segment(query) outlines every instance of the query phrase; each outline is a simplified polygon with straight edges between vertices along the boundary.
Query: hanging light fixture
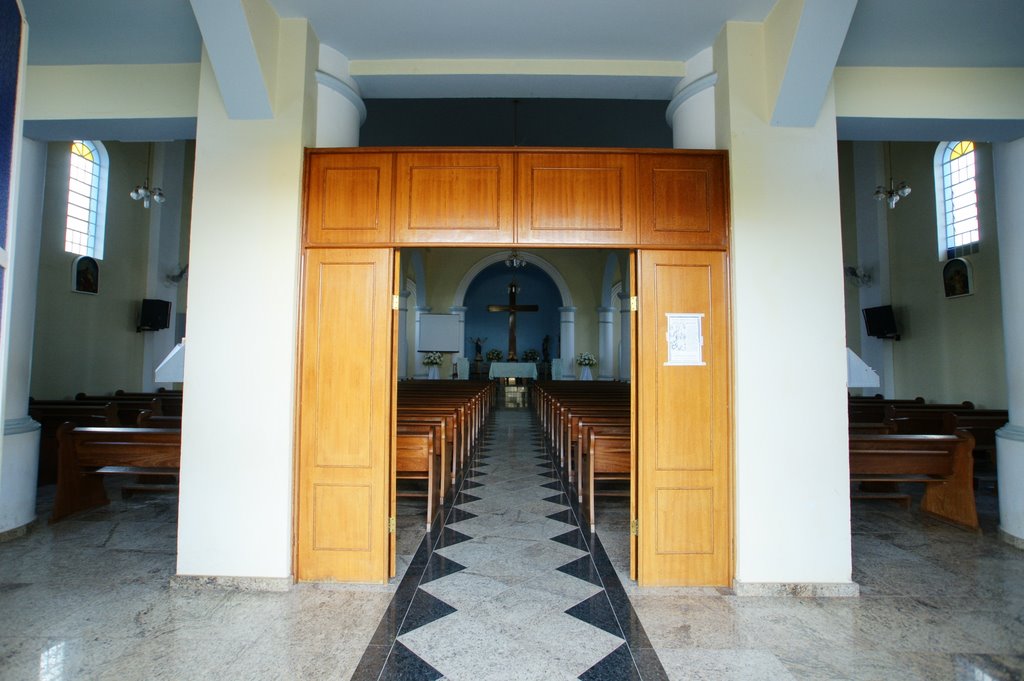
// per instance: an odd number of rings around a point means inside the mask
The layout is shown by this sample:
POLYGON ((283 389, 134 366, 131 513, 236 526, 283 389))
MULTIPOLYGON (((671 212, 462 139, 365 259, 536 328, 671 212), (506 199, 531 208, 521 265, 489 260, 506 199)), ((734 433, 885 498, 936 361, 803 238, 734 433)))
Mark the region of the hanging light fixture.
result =
POLYGON ((889 188, 887 189, 881 185, 877 186, 874 194, 874 198, 879 201, 886 201, 890 209, 894 209, 899 200, 908 196, 911 192, 911 187, 903 180, 897 184, 894 183, 892 168, 892 163, 891 142, 888 142, 886 149, 887 163, 889 174, 889 188))
POLYGON ((151 201, 159 205, 164 203, 166 199, 165 195, 160 187, 149 188, 149 177, 152 173, 152 160, 153 146, 150 142, 147 169, 147 177, 141 185, 137 185, 130 193, 130 197, 134 200, 143 200, 143 208, 151 208, 151 201))
POLYGON ((527 261, 520 257, 516 249, 513 249, 505 260, 506 267, 513 269, 519 269, 527 266, 527 261))

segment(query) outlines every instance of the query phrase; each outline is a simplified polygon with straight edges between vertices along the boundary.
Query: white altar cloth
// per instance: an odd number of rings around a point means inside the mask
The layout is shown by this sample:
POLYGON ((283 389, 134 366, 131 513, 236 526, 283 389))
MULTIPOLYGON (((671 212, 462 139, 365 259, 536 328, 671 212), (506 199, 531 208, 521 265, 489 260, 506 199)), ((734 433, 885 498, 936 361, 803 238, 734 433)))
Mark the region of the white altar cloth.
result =
POLYGON ((538 376, 536 363, 532 362, 491 362, 489 372, 489 379, 512 377, 528 378, 536 380, 538 376))

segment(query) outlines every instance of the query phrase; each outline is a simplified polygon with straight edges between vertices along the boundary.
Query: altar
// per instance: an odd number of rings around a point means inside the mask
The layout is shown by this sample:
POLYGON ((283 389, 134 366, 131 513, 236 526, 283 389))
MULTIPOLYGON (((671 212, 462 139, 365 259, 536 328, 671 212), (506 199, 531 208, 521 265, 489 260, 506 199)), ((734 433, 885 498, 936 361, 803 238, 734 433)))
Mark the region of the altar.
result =
POLYGON ((504 378, 527 378, 537 380, 538 374, 536 363, 532 362, 490 362, 489 379, 504 378))

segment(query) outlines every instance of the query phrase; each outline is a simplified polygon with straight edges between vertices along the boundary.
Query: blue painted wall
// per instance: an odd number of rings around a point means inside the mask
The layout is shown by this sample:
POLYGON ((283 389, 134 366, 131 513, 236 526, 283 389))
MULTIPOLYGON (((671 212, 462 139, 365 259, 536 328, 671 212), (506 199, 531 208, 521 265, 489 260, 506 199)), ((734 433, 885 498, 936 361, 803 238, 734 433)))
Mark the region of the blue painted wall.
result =
MULTIPOLYGON (((521 356, 526 349, 533 349, 541 354, 544 335, 550 335, 550 353, 553 358, 558 356, 560 314, 558 310, 562 303, 557 287, 548 275, 536 267, 528 266, 515 273, 515 278, 521 288, 517 296, 517 304, 535 304, 539 306, 538 312, 518 312, 516 325, 517 353, 521 356)), ((467 338, 486 338, 483 348, 484 355, 489 349, 499 349, 505 355, 508 349, 508 314, 487 312, 487 306, 493 304, 507 305, 509 296, 507 288, 513 277, 512 271, 502 263, 496 263, 481 271, 468 288, 464 304, 467 308, 465 326, 467 338)), ((475 350, 472 342, 467 341, 465 351, 467 358, 474 359, 475 350)))
POLYGON ((14 120, 21 38, 21 16, 16 0, 0 0, 0 80, 0 247, 6 248, 8 228, 7 221, 10 191, 12 152, 14 137, 14 120))

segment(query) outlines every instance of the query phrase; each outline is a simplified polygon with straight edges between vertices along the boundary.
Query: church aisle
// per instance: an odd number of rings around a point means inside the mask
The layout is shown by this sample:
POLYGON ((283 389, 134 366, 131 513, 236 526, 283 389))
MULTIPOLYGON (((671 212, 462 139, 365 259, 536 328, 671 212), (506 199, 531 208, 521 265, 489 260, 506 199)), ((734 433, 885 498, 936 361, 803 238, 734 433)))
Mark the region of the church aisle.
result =
POLYGON ((667 678, 609 560, 599 545, 592 554, 541 438, 528 409, 497 408, 481 448, 455 499, 445 508, 445 524, 424 538, 352 679, 448 679, 452 681, 484 681, 490 679, 617 679, 663 679, 667 678))

